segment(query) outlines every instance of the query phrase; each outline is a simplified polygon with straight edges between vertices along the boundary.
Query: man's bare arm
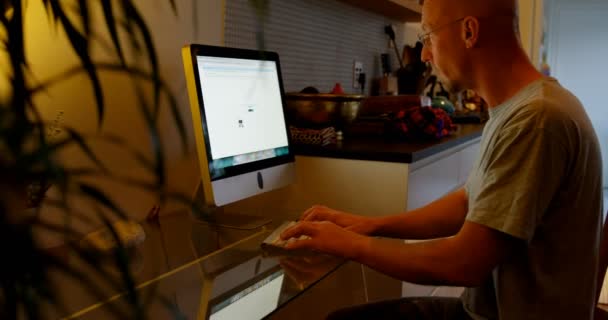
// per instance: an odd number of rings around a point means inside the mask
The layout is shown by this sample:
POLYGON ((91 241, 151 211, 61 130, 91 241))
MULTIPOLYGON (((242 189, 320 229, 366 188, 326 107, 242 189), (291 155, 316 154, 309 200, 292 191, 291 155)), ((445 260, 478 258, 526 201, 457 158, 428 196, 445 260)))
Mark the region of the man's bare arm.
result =
POLYGON ((384 239, 366 238, 364 244, 353 258, 357 261, 381 272, 401 280, 422 284, 433 285, 439 284, 472 287, 480 285, 500 262, 507 258, 516 247, 522 245, 523 241, 484 226, 466 221, 459 233, 453 237, 418 243, 408 244, 384 239))
POLYGON ((302 222, 283 232, 281 236, 285 239, 305 235, 309 238, 291 242, 286 249, 305 249, 318 251, 360 262, 380 272, 401 280, 421 284, 437 285, 436 284, 474 287, 482 283, 496 266, 512 255, 514 250, 523 248, 525 242, 509 235, 477 223, 467 221, 455 236, 418 243, 406 243, 399 241, 369 237, 348 230, 330 222, 302 222))
POLYGON ((385 237, 415 239, 429 239, 452 236, 456 234, 461 228, 464 222, 467 211, 467 197, 464 188, 462 188, 424 207, 409 212, 391 216, 374 219, 376 225, 375 230, 372 235, 385 237))

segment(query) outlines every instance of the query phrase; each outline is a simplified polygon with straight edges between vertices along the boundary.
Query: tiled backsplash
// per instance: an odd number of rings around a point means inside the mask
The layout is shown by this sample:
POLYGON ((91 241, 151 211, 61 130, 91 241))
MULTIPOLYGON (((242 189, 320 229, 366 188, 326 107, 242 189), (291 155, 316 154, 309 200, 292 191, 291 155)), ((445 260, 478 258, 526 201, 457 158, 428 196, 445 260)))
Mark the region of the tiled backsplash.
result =
MULTIPOLYGON (((265 48, 272 51, 277 51, 280 55, 285 88, 287 92, 299 91, 308 86, 314 86, 322 92, 329 92, 336 82, 340 82, 346 92, 355 92, 359 89, 353 89, 353 64, 355 60, 363 62, 365 72, 367 76, 366 93, 369 93, 370 79, 381 76, 380 53, 389 53, 393 70, 397 68, 398 64, 393 49, 388 46, 389 42, 384 32, 385 25, 392 24, 397 35, 398 45, 401 51, 404 28, 404 24, 335 0, 281 0, 270 2, 270 6, 265 18, 264 28, 265 48)), ((256 49, 257 45, 256 39, 257 19, 249 0, 226 0, 225 46, 256 49)))

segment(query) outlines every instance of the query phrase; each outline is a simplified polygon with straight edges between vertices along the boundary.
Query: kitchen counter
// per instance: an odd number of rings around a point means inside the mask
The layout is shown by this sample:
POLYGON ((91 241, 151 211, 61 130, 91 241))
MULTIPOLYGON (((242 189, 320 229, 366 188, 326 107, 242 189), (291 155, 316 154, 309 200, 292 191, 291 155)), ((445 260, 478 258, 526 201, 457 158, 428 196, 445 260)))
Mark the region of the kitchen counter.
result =
POLYGON ((483 130, 484 124, 459 124, 457 130, 451 135, 436 141, 420 142, 415 142, 391 140, 376 138, 361 138, 357 137, 351 138, 346 137, 344 140, 335 145, 323 146, 299 145, 294 145, 293 149, 296 155, 358 160, 378 161, 402 163, 413 163, 422 160, 480 137, 483 130))

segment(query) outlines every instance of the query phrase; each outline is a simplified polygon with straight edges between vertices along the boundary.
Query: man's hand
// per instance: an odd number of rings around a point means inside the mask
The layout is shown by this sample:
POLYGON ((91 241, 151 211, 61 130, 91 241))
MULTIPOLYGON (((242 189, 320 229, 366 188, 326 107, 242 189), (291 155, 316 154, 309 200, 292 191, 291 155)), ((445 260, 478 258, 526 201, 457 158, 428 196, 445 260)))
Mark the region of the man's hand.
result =
POLYGON ((365 217, 344 212, 329 208, 325 206, 316 205, 305 211, 299 221, 314 222, 321 222, 326 221, 331 222, 350 231, 365 235, 370 235, 374 233, 378 227, 373 218, 365 217))
POLYGON ((369 238, 343 228, 331 222, 326 221, 322 222, 315 222, 303 221, 286 230, 281 234, 281 238, 285 240, 292 238, 297 238, 304 235, 311 238, 294 241, 288 244, 285 248, 290 250, 293 249, 305 249, 317 251, 348 259, 356 259, 363 248, 367 245, 369 238))

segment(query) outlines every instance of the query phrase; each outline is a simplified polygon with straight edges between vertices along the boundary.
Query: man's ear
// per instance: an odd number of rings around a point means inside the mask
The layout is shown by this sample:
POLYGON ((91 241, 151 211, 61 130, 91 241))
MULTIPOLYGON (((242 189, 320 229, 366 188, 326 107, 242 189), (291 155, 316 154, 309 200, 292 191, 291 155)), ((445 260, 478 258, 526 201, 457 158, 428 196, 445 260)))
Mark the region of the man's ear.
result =
POLYGON ((465 48, 472 48, 476 46, 479 36, 479 22, 477 18, 473 17, 467 17, 463 19, 462 38, 465 44, 465 48))

